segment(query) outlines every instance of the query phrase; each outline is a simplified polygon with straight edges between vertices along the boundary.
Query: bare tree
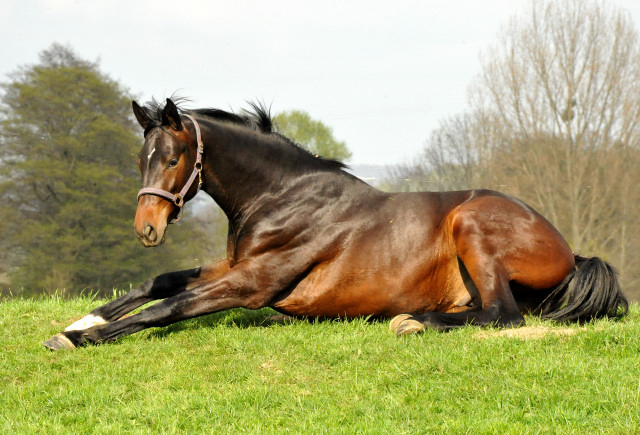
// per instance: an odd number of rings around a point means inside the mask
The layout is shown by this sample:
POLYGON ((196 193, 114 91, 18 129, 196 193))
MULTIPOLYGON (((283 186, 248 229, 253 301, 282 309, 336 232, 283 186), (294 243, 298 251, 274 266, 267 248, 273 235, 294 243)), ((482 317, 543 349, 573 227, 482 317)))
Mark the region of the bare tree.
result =
POLYGON ((427 141, 423 152, 412 165, 396 169, 396 178, 408 174, 415 179, 421 176, 429 181, 433 189, 488 187, 518 196, 549 218, 567 238, 575 252, 601 256, 618 266, 628 295, 640 300, 640 257, 632 254, 640 250, 640 191, 640 100, 640 47, 637 34, 628 14, 596 1, 574 0, 532 0, 528 12, 511 20, 502 30, 497 41, 482 57, 482 72, 470 87, 471 113, 445 120, 427 141))
POLYGON ((424 145, 422 152, 410 163, 398 165, 390 170, 389 181, 384 187, 396 191, 445 190, 459 190, 477 187, 480 182, 478 168, 480 158, 483 154, 482 150, 478 148, 479 144, 485 142, 478 140, 485 132, 483 128, 485 124, 474 115, 470 114, 458 114, 442 121, 437 129, 433 131, 424 145))
POLYGON ((626 286, 635 293, 639 283, 638 262, 627 253, 632 246, 638 248, 636 235, 640 227, 632 217, 638 213, 638 190, 635 184, 639 179, 640 111, 640 47, 637 34, 629 16, 602 3, 579 0, 532 1, 529 15, 514 18, 502 32, 498 42, 484 56, 482 73, 471 89, 473 108, 488 117, 495 130, 490 144, 482 144, 483 149, 492 149, 486 156, 485 182, 506 185, 504 190, 519 195, 545 213, 563 232, 577 252, 594 251, 616 263, 623 273, 626 286))

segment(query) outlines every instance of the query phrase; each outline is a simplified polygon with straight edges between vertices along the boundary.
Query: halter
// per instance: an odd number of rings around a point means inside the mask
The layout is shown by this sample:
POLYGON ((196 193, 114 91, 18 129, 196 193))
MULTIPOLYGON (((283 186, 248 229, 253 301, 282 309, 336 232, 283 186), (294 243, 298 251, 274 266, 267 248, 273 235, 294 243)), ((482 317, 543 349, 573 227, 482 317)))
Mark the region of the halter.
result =
POLYGON ((162 189, 151 187, 142 188, 138 193, 137 197, 138 201, 142 195, 152 195, 161 197, 169 201, 179 208, 178 216, 169 223, 172 224, 179 221, 182 215, 184 200, 185 196, 190 189, 197 175, 198 179, 198 192, 202 185, 202 163, 203 145, 200 128, 195 119, 189 115, 183 115, 186 117, 193 123, 196 133, 197 147, 197 155, 193 170, 189 178, 184 186, 179 193, 175 194, 162 189))

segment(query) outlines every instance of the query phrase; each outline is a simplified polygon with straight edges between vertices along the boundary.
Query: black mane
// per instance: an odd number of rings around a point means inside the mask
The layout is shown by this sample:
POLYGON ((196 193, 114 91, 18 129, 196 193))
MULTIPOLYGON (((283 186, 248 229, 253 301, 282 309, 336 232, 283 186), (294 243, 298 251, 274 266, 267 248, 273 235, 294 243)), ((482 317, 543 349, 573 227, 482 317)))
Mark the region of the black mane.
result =
MULTIPOLYGON (((330 159, 326 159, 318 155, 314 155, 290 139, 278 132, 276 126, 273 121, 269 108, 262 103, 249 102, 252 111, 244 110, 239 114, 214 108, 182 109, 179 105, 188 101, 188 99, 177 97, 172 97, 172 100, 176 105, 180 113, 200 115, 217 121, 226 122, 242 126, 248 129, 279 138, 282 145, 293 147, 312 158, 317 162, 328 168, 340 170, 348 166, 340 161, 330 159)), ((165 103, 153 99, 144 105, 144 110, 146 111, 152 122, 146 129, 145 134, 151 129, 162 124, 162 113, 165 103)))
MULTIPOLYGON (((265 133, 273 133, 273 123, 268 109, 261 104, 249 103, 254 112, 243 110, 242 114, 238 114, 214 108, 184 109, 180 107, 181 104, 188 101, 187 99, 178 97, 172 97, 172 100, 176 105, 180 113, 201 115, 215 120, 232 123, 244 126, 251 129, 265 133)), ((162 120, 162 113, 165 103, 153 99, 145 104, 144 109, 152 121, 151 129, 161 124, 162 120)))

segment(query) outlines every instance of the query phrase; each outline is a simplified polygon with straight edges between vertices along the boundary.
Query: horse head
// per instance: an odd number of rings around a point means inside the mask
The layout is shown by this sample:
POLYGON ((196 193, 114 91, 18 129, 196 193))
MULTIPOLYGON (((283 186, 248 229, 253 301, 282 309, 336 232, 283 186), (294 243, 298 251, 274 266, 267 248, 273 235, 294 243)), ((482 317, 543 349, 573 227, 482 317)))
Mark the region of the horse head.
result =
POLYGON ((151 247, 162 244, 166 240, 168 223, 173 223, 180 218, 183 204, 196 194, 201 184, 201 165, 202 145, 198 123, 191 116, 183 115, 191 121, 191 125, 184 123, 176 106, 171 99, 167 99, 163 108, 155 113, 132 102, 133 111, 140 125, 144 130, 145 142, 138 156, 138 165, 141 171, 143 187, 138 194, 138 204, 134 224, 136 236, 144 246, 151 247), (198 178, 198 183, 193 182, 198 178))

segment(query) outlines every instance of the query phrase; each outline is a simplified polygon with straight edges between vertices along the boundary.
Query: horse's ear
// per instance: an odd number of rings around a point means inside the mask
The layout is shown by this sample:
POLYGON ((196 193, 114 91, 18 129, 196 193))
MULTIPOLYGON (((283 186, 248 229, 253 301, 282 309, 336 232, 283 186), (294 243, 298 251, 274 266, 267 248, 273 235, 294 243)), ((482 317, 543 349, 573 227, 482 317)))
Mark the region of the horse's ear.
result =
POLYGON ((147 113, 136 101, 132 101, 132 106, 134 114, 137 120, 143 129, 145 129, 151 124, 151 120, 147 113))
POLYGON ((169 125, 172 129, 177 130, 182 130, 182 125, 180 117, 178 110, 176 106, 171 99, 167 98, 165 106, 162 113, 162 125, 169 125))

